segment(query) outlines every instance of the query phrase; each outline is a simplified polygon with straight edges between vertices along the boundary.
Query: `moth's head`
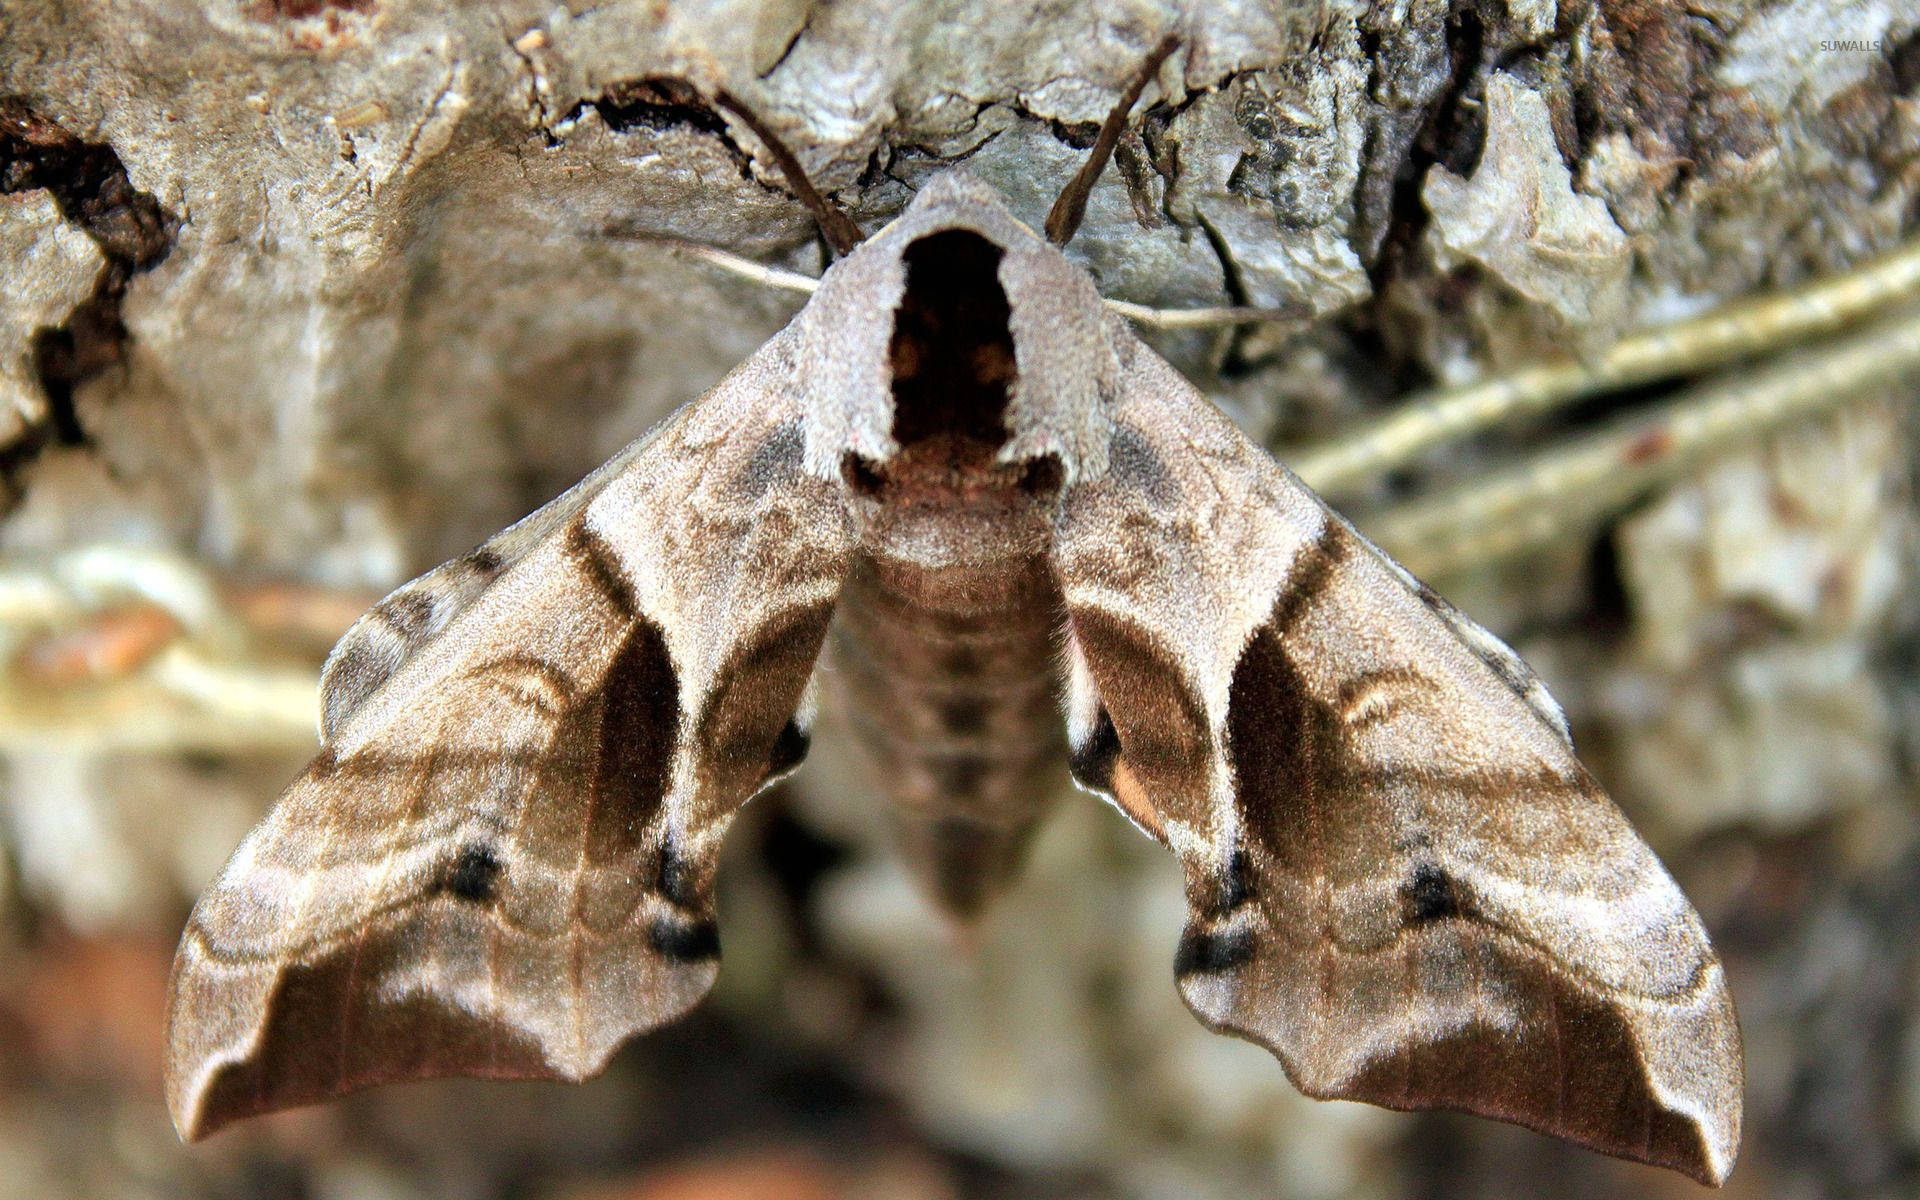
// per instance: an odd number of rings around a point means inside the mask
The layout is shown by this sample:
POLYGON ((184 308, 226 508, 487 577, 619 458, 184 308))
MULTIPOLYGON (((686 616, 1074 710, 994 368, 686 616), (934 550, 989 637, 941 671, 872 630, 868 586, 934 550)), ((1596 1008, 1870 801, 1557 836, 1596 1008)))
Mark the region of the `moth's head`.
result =
POLYGON ((995 191, 959 172, 948 172, 926 185, 903 214, 832 268, 797 323, 799 361, 797 373, 805 414, 807 467, 824 478, 880 471, 922 443, 959 440, 998 464, 1057 480, 1063 486, 1105 473, 1111 429, 1109 413, 1120 370, 1117 330, 1089 276, 1011 214, 995 191))

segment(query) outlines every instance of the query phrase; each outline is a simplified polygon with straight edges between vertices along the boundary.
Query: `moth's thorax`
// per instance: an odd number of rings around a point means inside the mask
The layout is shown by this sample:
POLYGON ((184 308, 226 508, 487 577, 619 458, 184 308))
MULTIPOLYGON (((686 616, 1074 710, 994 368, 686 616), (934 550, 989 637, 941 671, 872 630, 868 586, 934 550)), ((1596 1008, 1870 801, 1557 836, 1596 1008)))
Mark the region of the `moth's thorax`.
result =
MULTIPOLYGON (((877 472, 927 439, 948 435, 977 442, 988 463, 1015 468, 1015 482, 1068 485, 1104 476, 1112 433, 1111 411, 1127 337, 1116 327, 1088 276, 1013 216, 995 193, 955 171, 930 182, 904 214, 831 269, 798 322, 797 380, 804 417, 806 468, 823 479, 877 472)), ((901 464, 910 473, 929 473, 927 457, 901 464)))
POLYGON ((873 765, 907 858, 948 912, 970 917, 1001 888, 1042 808, 1062 754, 1052 650, 1064 617, 1047 556, 1062 491, 1072 481, 1105 473, 1109 394, 1096 360, 1111 355, 1104 313, 1085 278, 1008 214, 997 199, 960 181, 928 188, 907 215, 835 270, 886 301, 857 310, 825 287, 810 314, 821 332, 837 330, 841 362, 828 370, 844 390, 809 413, 808 466, 840 479, 858 530, 856 557, 842 591, 833 646, 849 720, 873 765), (1048 358, 1056 340, 1085 350, 1078 367, 1048 358))

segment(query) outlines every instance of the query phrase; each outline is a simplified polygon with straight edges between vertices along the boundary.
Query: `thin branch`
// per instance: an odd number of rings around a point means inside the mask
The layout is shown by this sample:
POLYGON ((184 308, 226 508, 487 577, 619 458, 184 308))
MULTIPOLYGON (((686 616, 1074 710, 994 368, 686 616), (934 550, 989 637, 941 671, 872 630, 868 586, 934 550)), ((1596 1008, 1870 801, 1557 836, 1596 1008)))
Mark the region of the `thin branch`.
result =
POLYGON ((669 236, 633 234, 628 236, 633 240, 653 242, 662 245, 676 254, 713 265, 733 274, 761 285, 797 293, 810 295, 818 290, 819 278, 772 266, 701 243, 669 236))
POLYGON ((1431 447, 1488 429, 1516 417, 1547 411, 1601 391, 1622 388, 1723 363, 1833 331, 1920 292, 1920 240, 1854 269, 1795 291, 1738 302, 1693 319, 1628 336, 1586 362, 1568 361, 1534 366, 1488 380, 1415 398, 1381 419, 1291 459, 1292 469, 1318 491, 1340 491, 1410 462, 1431 447))
POLYGON ((1712 380, 1684 391, 1653 417, 1636 420, 1545 451, 1516 466, 1356 521, 1366 532, 1417 574, 1439 576, 1458 568, 1520 553, 1589 528, 1654 490, 1694 470, 1705 461, 1869 393, 1868 389, 1920 371, 1920 309, 1910 309, 1840 340, 1801 351, 1757 369, 1712 380))
POLYGON ((1104 302, 1108 309, 1143 326, 1166 330, 1206 328, 1250 324, 1272 324, 1305 327, 1311 317, 1299 309, 1270 309, 1241 306, 1208 307, 1185 309, 1161 309, 1107 298, 1104 302))

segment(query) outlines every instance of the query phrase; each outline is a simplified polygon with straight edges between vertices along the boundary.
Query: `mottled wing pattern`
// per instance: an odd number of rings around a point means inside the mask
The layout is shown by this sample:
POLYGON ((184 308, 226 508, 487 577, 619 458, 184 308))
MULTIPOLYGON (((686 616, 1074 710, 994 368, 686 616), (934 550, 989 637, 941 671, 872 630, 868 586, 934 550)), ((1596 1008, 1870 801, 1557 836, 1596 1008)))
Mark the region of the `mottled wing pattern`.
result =
POLYGON ((1108 797, 1182 858, 1191 913, 1175 966, 1183 997, 1204 1023, 1268 1046, 1304 1092, 1405 1108, 1445 1107, 1485 1114, 1718 1182, 1733 1163, 1741 1115, 1741 1063, 1734 1008, 1700 922, 1656 859, 1574 758, 1559 711, 1512 652, 1432 595, 1343 522, 1149 352, 1137 349, 1118 409, 1110 476, 1067 495, 1057 532, 1056 567, 1069 613, 1069 735, 1077 779, 1108 797))
POLYGON ((848 558, 852 530, 834 487, 802 473, 799 427, 780 384, 788 341, 778 338, 707 397, 683 410, 613 472, 519 526, 482 583, 394 660, 391 639, 358 630, 335 656, 331 678, 382 678, 330 723, 323 750, 244 843, 195 909, 174 964, 168 1049, 168 1099, 182 1134, 196 1138, 234 1119, 388 1081, 450 1074, 577 1079, 597 1072, 622 1039, 681 1015, 710 988, 719 954, 711 897, 717 843, 737 806, 806 751, 806 689, 848 558))

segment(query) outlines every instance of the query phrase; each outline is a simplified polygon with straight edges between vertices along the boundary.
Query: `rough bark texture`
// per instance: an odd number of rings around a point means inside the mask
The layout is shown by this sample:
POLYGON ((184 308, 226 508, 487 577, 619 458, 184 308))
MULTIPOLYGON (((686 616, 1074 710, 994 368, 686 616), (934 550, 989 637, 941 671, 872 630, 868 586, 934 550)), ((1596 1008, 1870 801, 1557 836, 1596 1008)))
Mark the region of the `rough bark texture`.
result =
MULTIPOLYGON (((1188 38, 1149 94, 1071 249, 1110 296, 1158 306, 1293 305, 1316 316, 1308 331, 1158 334, 1156 344, 1251 429, 1276 442, 1314 437, 1421 384, 1467 379, 1847 267, 1920 226, 1920 13, 1882 0, 1564 0, 1032 5, 985 0, 457 5, 446 0, 0 0, 0 547, 16 574, 93 542, 171 551, 228 576, 379 589, 458 552, 556 492, 747 355, 798 303, 632 236, 669 233, 815 274, 824 262, 815 230, 750 132, 691 95, 729 88, 786 138, 821 188, 873 229, 932 174, 962 162, 1037 226, 1129 72, 1168 28, 1188 38)), ((132 1176, 247 1191, 249 1172, 294 1172, 336 1192, 371 1171, 396 1195, 567 1183, 768 1126, 770 1140, 899 1149, 952 1194, 1287 1195, 1495 1194, 1546 1178, 1571 1195, 1650 1185, 1648 1176, 1507 1130, 1300 1101, 1261 1051, 1204 1034, 1180 1009, 1167 977, 1181 909, 1172 865, 1091 810, 1065 813, 973 960, 953 949, 890 863, 860 779, 825 738, 789 805, 772 804, 738 836, 719 1017, 655 1040, 596 1093, 434 1091, 375 1097, 193 1159, 171 1147, 146 1077, 116 1076, 98 1050, 159 1057, 133 996, 161 969, 181 905, 291 768, 292 749, 231 758, 130 755, 13 739, 0 824, 0 907, 8 924, 0 1014, 0 1086, 24 1097, 0 1121, 0 1159, 58 1165, 75 1105, 132 1104, 125 1163, 99 1167, 101 1192, 132 1176), (795 1058, 840 1089, 818 1119, 766 1095, 795 1058), (886 1092, 918 1116, 911 1137, 880 1120, 886 1092), (345 1166, 326 1149, 340 1127, 369 1138, 345 1166), (964 1169, 924 1139, 970 1152, 964 1169)), ((1451 584, 1459 603, 1519 639, 1575 714, 1584 747, 1634 816, 1649 824, 1723 943, 1752 1045, 1752 1132, 1737 1182, 1756 1194, 1900 1194, 1920 1154, 1913 908, 1916 717, 1910 435, 1899 406, 1868 406, 1729 461, 1596 539, 1451 584)), ((0 623, 9 655, 59 624, 16 579, 0 623)), ((158 575, 127 589, 179 616, 183 584, 158 575)), ((77 604, 98 604, 100 570, 56 569, 77 604)), ((828 1194, 942 1194, 886 1191, 856 1171, 828 1194)), ((10 675, 0 718, 39 703, 10 675)), ((128 670, 176 670, 165 652, 128 670)))

